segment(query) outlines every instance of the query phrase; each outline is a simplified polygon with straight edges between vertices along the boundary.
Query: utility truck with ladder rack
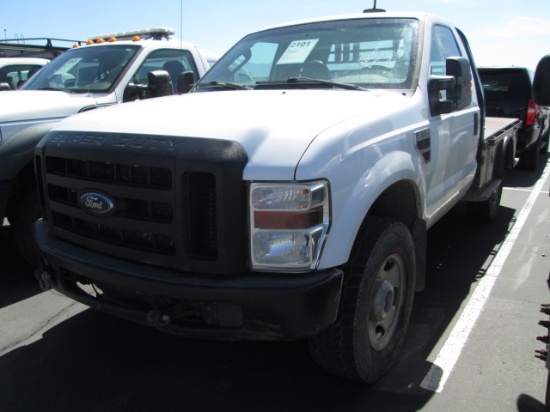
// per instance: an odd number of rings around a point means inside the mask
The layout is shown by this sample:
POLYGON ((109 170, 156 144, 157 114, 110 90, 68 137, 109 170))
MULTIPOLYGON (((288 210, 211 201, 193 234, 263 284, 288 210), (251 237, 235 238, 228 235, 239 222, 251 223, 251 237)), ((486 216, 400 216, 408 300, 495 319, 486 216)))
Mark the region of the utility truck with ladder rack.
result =
POLYGON ((21 89, 8 92, 0 92, 0 193, 0 222, 7 218, 12 227, 18 249, 31 265, 38 265, 31 233, 32 224, 39 216, 39 207, 33 161, 34 147, 58 121, 66 117, 98 108, 170 94, 187 92, 191 84, 203 75, 217 59, 215 55, 189 43, 170 40, 173 30, 165 28, 155 28, 129 32, 124 32, 92 37, 84 46, 77 45, 58 56, 23 85, 21 89))

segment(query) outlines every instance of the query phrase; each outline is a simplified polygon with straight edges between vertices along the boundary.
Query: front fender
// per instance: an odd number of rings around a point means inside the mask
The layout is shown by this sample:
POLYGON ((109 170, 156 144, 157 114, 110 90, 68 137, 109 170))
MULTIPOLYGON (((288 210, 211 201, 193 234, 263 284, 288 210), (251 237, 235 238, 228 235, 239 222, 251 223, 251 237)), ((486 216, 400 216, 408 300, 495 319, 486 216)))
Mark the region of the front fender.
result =
MULTIPOLYGON (((421 175, 417 169, 419 167, 413 155, 402 150, 389 153, 375 162, 372 166, 356 176, 346 176, 347 186, 336 188, 331 185, 332 193, 332 223, 328 238, 321 259, 320 268, 337 266, 346 262, 349 256, 358 231, 364 219, 375 202, 387 189, 399 182, 408 182, 415 190, 417 215, 420 216, 424 201, 421 197, 422 187, 422 182, 417 179, 421 175)), ((411 205, 403 205, 403 207, 411 207, 411 205)))
POLYGON ((0 162, 2 166, 0 169, 0 181, 8 181, 16 178, 20 171, 30 162, 32 162, 34 155, 34 149, 37 144, 53 127, 59 121, 55 121, 37 124, 24 129, 11 136, 7 141, 0 146, 0 162))

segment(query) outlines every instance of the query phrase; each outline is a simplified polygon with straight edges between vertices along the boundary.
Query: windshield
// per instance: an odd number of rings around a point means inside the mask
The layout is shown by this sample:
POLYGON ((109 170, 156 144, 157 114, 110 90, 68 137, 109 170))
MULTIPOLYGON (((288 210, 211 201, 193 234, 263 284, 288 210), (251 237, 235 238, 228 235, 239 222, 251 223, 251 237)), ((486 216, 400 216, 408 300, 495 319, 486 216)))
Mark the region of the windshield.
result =
POLYGON ((208 91, 223 88, 230 89, 284 87, 340 87, 353 85, 355 89, 376 88, 410 89, 412 85, 416 60, 418 23, 415 19, 367 19, 339 20, 305 24, 273 29, 249 35, 232 48, 200 81, 196 91, 208 91))
POLYGON ((128 64, 136 54, 141 46, 135 45, 110 45, 87 46, 67 51, 56 58, 28 81, 22 88, 26 90, 58 90, 79 93, 98 92, 109 92, 112 87, 117 84, 118 80, 128 64))

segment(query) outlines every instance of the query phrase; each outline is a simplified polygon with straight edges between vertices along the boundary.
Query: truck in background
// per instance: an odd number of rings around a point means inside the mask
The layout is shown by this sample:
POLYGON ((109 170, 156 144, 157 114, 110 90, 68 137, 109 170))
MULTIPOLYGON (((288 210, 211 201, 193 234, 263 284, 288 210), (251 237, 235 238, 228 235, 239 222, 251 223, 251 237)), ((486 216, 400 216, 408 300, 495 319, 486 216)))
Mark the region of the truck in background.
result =
POLYGON ((18 57, 4 58, 0 57, 0 91, 14 90, 20 87, 34 74, 44 66, 49 63, 49 59, 26 57, 18 57))
POLYGON ((0 203, 0 222, 7 218, 12 226, 16 244, 21 255, 35 267, 38 263, 32 240, 32 223, 38 218, 40 210, 36 190, 36 181, 33 163, 33 151, 36 144, 59 120, 77 113, 134 100, 173 94, 180 74, 185 73, 188 86, 205 73, 218 57, 190 43, 169 40, 172 29, 156 28, 94 37, 89 40, 88 44, 65 51, 16 91, 0 92, 0 203))
POLYGON ((22 36, 19 37, 0 40, 0 58, 10 57, 15 58, 25 57, 26 58, 41 58, 51 60, 77 45, 79 46, 85 44, 85 41, 79 40, 64 39, 48 37, 32 38, 26 38, 22 36))
POLYGON ((520 159, 520 167, 529 170, 537 170, 539 163, 540 153, 547 151, 550 137, 550 108, 537 104, 533 98, 533 71, 524 67, 480 67, 478 69, 485 95, 486 105, 486 114, 489 116, 511 118, 519 118, 522 122, 522 126, 518 129, 516 153, 520 159))
POLYGON ((247 35, 224 55, 184 99, 171 97, 80 114, 58 123, 36 147, 35 156, 43 218, 36 223, 34 232, 42 264, 36 273, 39 283, 99 310, 170 333, 192 338, 308 340, 312 356, 323 368, 344 378, 369 383, 377 380, 392 366, 403 344, 416 291, 425 288, 426 231, 460 201, 473 203, 476 216, 493 220, 500 204, 502 177, 520 120, 485 118, 483 92, 467 40, 447 19, 422 13, 369 13, 318 19, 278 26, 247 35))
POLYGON ((50 61, 71 48, 75 46, 79 46, 85 43, 84 41, 54 38, 30 38, 18 37, 16 38, 4 39, 0 41, 0 91, 7 90, 14 90, 20 88, 29 78, 50 61))

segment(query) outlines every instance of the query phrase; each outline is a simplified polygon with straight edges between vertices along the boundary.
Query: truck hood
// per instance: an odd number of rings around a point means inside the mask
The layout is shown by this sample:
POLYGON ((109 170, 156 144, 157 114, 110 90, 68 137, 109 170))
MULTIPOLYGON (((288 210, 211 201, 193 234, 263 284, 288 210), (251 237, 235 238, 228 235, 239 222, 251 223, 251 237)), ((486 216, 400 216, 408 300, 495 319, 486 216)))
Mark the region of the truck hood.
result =
POLYGON ((17 90, 11 91, 0 92, 0 123, 9 122, 62 118, 75 114, 83 107, 96 105, 96 100, 89 95, 85 94, 72 94, 60 91, 32 90, 17 90))
MULTIPOLYGON (((55 130, 121 133, 129 134, 223 139, 236 141, 244 147, 249 159, 247 169, 266 166, 280 178, 292 179, 297 164, 313 140, 320 134, 328 129, 360 116, 360 122, 366 124, 370 121, 390 117, 391 113, 410 105, 411 97, 405 97, 403 93, 382 91, 316 90, 270 90, 266 91, 224 91, 197 93, 153 99, 148 101, 129 103, 73 116, 56 125, 55 130)), ((151 137, 136 136, 127 144, 141 147, 155 144, 151 137)))

